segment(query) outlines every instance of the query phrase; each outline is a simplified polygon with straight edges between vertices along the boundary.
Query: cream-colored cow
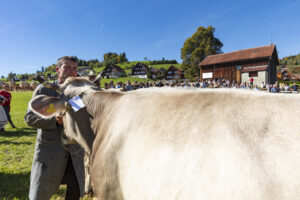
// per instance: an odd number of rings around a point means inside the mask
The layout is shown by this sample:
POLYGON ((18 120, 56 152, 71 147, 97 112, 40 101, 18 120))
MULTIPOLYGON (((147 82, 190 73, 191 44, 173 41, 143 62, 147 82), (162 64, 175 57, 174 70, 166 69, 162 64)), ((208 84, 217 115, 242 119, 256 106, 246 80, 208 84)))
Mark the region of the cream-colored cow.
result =
POLYGON ((125 93, 98 90, 93 88, 93 84, 82 78, 69 78, 59 88, 61 98, 38 96, 30 101, 30 106, 35 112, 44 117, 51 117, 60 112, 64 112, 64 125, 67 136, 80 144, 91 157, 91 177, 94 191, 100 200, 194 200, 198 199, 219 200, 233 200, 300 199, 300 95, 273 94, 229 89, 225 90, 219 89, 188 90, 175 88, 163 89, 143 89, 125 93), (81 97, 86 107, 76 112, 69 108, 68 100, 77 95, 81 97))

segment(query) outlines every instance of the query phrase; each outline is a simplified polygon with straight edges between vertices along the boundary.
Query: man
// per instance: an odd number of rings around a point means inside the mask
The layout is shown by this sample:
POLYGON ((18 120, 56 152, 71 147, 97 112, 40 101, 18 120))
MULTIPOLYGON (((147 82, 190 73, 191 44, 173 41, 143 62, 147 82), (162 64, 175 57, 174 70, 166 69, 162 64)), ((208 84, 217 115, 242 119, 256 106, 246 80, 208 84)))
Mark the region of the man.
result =
POLYGON ((250 77, 250 88, 253 88, 253 84, 254 80, 253 77, 250 77))
POLYGON ((277 85, 278 84, 273 84, 273 86, 270 91, 272 93, 279 93, 279 89, 277 85))
POLYGON ((292 87, 292 91, 297 92, 298 90, 298 85, 296 83, 295 81, 292 87))
POLYGON ((16 128, 11 119, 10 114, 10 106, 11 98, 11 94, 9 91, 8 93, 9 85, 5 84, 3 88, 5 89, 0 91, 0 95, 4 97, 4 104, 2 105, 6 113, 7 119, 10 124, 13 127, 11 128, 16 128))
MULTIPOLYGON (((64 146, 62 144, 61 137, 63 130, 63 121, 61 116, 57 116, 50 119, 43 119, 35 114, 29 109, 28 109, 24 118, 26 123, 30 126, 38 128, 38 132, 30 179, 30 185, 29 198, 32 200, 45 200, 50 198, 58 189, 60 184, 62 183, 67 185, 66 199, 75 200, 80 198, 84 193, 84 151, 77 144, 71 144, 64 146)), ((77 61, 75 57, 70 57, 66 56, 58 59, 56 69, 58 76, 57 84, 61 84, 69 77, 73 77, 77 76, 77 61)), ((43 94, 50 96, 60 96, 57 92, 42 85, 39 85, 34 92, 33 97, 43 94)))

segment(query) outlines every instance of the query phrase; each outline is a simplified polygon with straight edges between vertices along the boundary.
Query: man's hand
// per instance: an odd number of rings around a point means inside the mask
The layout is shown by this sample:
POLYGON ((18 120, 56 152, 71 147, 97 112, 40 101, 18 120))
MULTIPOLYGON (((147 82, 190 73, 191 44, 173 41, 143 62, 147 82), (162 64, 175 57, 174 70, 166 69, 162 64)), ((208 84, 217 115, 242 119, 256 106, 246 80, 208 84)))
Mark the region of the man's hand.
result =
POLYGON ((58 116, 55 116, 57 123, 61 125, 63 124, 63 119, 61 115, 56 115, 58 116))

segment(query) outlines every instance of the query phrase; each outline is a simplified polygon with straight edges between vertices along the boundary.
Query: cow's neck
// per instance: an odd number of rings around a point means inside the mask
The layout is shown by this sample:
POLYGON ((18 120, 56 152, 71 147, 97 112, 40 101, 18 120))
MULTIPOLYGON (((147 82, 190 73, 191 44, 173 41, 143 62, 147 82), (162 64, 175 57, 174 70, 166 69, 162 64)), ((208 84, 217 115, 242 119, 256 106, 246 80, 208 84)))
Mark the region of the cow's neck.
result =
MULTIPOLYGON (((88 95, 85 101, 86 101, 88 113, 91 115, 91 127, 95 135, 95 139, 97 135, 97 140, 102 140, 103 137, 105 133, 105 128, 108 124, 105 124, 106 119, 110 114, 112 110, 113 105, 118 101, 123 94, 124 93, 109 91, 98 91, 96 92, 88 95)), ((92 151, 94 151, 95 150, 91 147, 92 151)))

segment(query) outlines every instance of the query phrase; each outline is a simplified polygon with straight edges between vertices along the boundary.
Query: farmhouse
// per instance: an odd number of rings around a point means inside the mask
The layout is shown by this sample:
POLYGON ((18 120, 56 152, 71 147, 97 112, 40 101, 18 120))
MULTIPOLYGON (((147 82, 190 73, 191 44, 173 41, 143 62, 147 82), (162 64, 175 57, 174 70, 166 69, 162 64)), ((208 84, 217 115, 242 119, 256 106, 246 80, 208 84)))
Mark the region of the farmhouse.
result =
POLYGON ((184 76, 184 71, 181 70, 173 65, 171 65, 165 72, 165 80, 178 80, 185 79, 184 76))
POLYGON ((147 74, 149 71, 149 70, 148 66, 142 63, 137 63, 136 65, 132 67, 132 76, 142 78, 147 78, 147 74))
POLYGON ((164 77, 165 71, 167 71, 163 68, 158 69, 153 67, 150 67, 150 71, 152 74, 152 78, 154 78, 155 79, 160 77, 164 77))
POLYGON ((103 71, 103 76, 109 78, 107 77, 112 78, 116 78, 126 74, 124 70, 119 66, 114 64, 111 64, 107 65, 103 71))
POLYGON ((271 44, 271 45, 260 47, 248 49, 227 53, 208 56, 199 64, 200 70, 200 80, 211 79, 224 78, 237 83, 249 82, 251 76, 254 80, 254 84, 260 84, 261 82, 268 83, 275 83, 277 79, 276 65, 278 65, 278 56, 276 48, 276 45, 271 44))
POLYGON ((81 76, 85 76, 88 72, 90 69, 89 67, 79 67, 78 70, 78 75, 81 76))

